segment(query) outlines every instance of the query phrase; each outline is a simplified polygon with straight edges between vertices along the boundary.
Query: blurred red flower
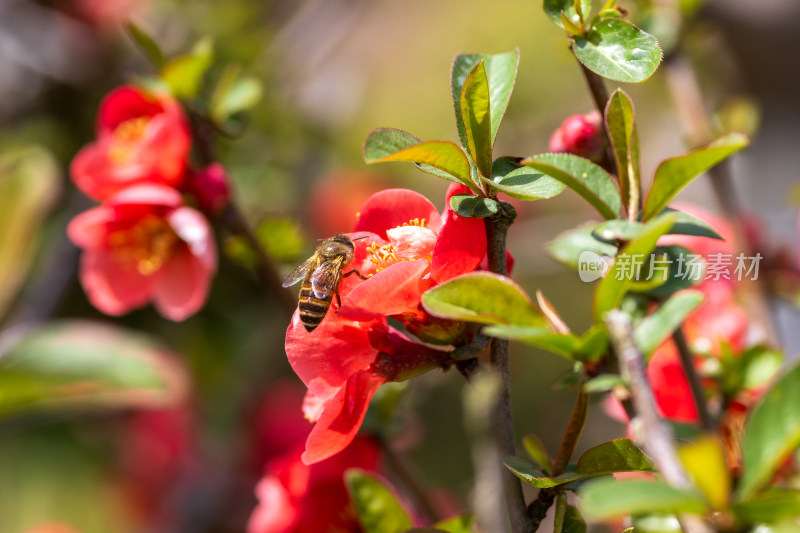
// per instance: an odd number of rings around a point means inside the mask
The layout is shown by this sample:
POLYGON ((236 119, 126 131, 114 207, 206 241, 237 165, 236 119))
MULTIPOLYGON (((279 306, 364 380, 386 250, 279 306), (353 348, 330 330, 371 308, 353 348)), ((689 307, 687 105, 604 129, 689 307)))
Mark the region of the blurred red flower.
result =
POLYGON ((173 189, 157 185, 137 185, 126 189, 108 198, 105 204, 91 209, 73 218, 67 229, 70 239, 84 250, 81 262, 80 279, 89 299, 95 307, 107 314, 119 315, 152 301, 159 312, 168 319, 180 321, 195 313, 206 300, 211 278, 216 269, 216 248, 211 229, 206 220, 199 212, 183 205, 181 195, 173 189))
POLYGON ((178 102, 166 93, 153 94, 132 86, 123 86, 110 93, 101 104, 97 122, 97 140, 83 148, 71 162, 71 175, 76 185, 86 194, 96 200, 101 201, 125 187, 143 182, 176 186, 182 181, 191 144, 191 135, 187 120, 178 102))

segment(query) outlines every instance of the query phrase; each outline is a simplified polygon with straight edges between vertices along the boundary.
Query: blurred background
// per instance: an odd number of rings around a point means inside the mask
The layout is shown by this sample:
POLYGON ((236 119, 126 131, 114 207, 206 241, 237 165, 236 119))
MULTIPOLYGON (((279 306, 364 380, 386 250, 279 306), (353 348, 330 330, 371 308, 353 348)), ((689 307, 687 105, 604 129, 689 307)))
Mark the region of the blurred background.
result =
MULTIPOLYGON (((282 340, 290 317, 254 274, 243 243, 220 232, 221 264, 205 309, 182 323, 168 322, 148 307, 117 319, 104 316, 90 306, 77 280, 78 251, 64 236, 69 219, 92 204, 69 182, 68 165, 78 149, 93 139, 95 118, 101 98, 113 88, 155 74, 122 27, 129 17, 151 33, 168 56, 186 52, 203 36, 213 39, 215 62, 210 78, 231 62, 262 83, 261 100, 245 118, 236 137, 219 139, 218 155, 234 182, 234 196, 283 276, 311 254, 316 239, 351 229, 362 201, 384 187, 407 187, 421 192, 442 208, 447 182, 400 164, 366 168, 361 157, 362 140, 379 125, 401 128, 423 139, 457 139, 449 87, 449 65, 459 52, 499 53, 519 47, 522 56, 515 90, 494 153, 523 156, 547 151, 550 136, 567 115, 589 112, 593 105, 562 33, 547 20, 536 0, 462 1, 321 0, 257 2, 247 0, 0 0, 0 312, 3 316, 0 350, 6 350, 32 327, 46 325, 31 350, 83 349, 88 340, 97 355, 122 353, 135 374, 140 356, 158 359, 169 397, 95 398, 80 405, 41 402, 47 383, 25 383, 8 371, 0 377, 0 533, 21 533, 44 522, 63 522, 84 533, 143 531, 240 532, 256 502, 253 489, 262 469, 264 396, 276 382, 298 382, 286 360, 282 340)), ((794 54, 800 5, 796 0, 715 0, 699 6, 695 21, 683 28, 655 1, 619 3, 659 36, 668 54, 678 38, 698 71, 707 111, 734 110, 733 116, 715 115, 750 129, 754 142, 733 164, 736 193, 746 209, 762 219, 776 248, 797 255, 800 153, 800 69, 794 54)), ((434 372, 410 383, 403 398, 398 444, 422 480, 449 493, 454 506, 466 511, 473 471, 461 417, 462 375, 434 372)), ((580 198, 568 192, 548 202, 517 204, 520 217, 511 232, 509 246, 516 259, 514 277, 531 293, 541 288, 572 327, 580 332, 591 324, 590 287, 546 255, 546 242, 594 215, 580 198)), ((514 346, 512 392, 518 435, 536 432, 552 450, 556 449, 575 393, 553 385, 571 365, 564 359, 526 347, 514 346)), ((645 176, 651 176, 658 160, 684 152, 686 139, 662 68, 645 84, 624 87, 636 102, 645 176)), ((582 439, 581 450, 625 433, 622 425, 604 416, 599 402, 582 439)), ((787 326, 798 317, 791 303, 774 300, 790 358, 800 347, 787 326)), ((682 200, 716 210, 709 183, 701 179, 682 195, 682 200)))

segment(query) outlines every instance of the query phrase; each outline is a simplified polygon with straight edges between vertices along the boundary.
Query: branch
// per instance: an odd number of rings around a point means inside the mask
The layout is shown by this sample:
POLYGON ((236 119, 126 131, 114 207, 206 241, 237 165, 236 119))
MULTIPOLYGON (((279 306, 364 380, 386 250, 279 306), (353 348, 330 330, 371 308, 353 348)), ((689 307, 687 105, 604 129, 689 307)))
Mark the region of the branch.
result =
POLYGON ((673 339, 678 350, 681 363, 687 378, 696 408, 702 427, 705 431, 712 432, 717 428, 713 418, 708 410, 708 406, 702 386, 694 365, 694 358, 681 326, 673 332, 673 339))

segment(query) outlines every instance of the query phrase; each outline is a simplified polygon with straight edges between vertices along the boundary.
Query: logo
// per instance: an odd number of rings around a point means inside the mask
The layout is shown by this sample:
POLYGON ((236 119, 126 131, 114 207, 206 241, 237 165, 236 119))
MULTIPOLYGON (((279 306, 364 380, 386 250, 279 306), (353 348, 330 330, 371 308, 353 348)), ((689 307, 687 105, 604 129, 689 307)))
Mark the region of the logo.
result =
POLYGON ((589 250, 581 252, 578 261, 578 272, 580 280, 584 282, 592 282, 606 275, 610 267, 611 258, 607 258, 589 250))

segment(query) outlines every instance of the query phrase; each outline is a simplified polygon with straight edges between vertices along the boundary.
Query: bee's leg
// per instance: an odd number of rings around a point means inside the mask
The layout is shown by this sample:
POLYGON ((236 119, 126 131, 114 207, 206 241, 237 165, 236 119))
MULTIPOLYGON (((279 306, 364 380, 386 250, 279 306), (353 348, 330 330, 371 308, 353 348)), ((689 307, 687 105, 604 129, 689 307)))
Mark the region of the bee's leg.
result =
POLYGON ((358 276, 363 280, 365 280, 369 279, 368 277, 361 274, 358 270, 354 269, 344 274, 343 273, 342 277, 347 277, 350 275, 355 273, 358 276))
POLYGON ((338 314, 342 306, 339 292, 338 285, 335 289, 335 293, 337 304, 337 308, 334 314, 338 314))

